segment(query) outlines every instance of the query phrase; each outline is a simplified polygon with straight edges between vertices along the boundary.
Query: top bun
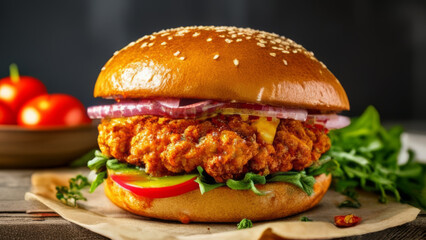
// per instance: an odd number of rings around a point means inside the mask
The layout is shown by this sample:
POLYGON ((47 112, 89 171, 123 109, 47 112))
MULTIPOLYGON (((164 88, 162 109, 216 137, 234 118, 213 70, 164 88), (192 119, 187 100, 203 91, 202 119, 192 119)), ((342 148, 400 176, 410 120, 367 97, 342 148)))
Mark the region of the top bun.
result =
POLYGON ((246 28, 226 27, 215 27, 187 27, 165 30, 141 38, 115 53, 102 69, 95 86, 94 97, 115 98, 151 98, 162 97, 204 99, 257 103, 301 108, 325 111, 334 111, 349 110, 349 104, 347 96, 342 86, 333 74, 328 70, 324 64, 316 59, 312 53, 290 39, 271 33, 246 28))

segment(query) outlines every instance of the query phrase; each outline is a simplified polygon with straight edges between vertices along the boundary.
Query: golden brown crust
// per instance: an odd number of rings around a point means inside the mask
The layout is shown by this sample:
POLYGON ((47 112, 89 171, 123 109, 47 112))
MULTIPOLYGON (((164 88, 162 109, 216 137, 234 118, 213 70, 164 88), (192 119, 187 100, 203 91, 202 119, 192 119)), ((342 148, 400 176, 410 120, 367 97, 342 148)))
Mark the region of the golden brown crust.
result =
POLYGON ((172 97, 179 98, 212 99, 224 101, 252 102, 265 104, 331 111, 349 110, 349 104, 345 91, 332 73, 308 51, 291 40, 274 34, 254 30, 231 27, 187 27, 162 31, 142 38, 115 53, 102 70, 96 82, 94 93, 94 97, 113 97, 122 96, 128 98, 172 97))
POLYGON ((259 196, 250 191, 232 190, 226 187, 222 187, 209 191, 202 196, 198 190, 193 191, 177 196, 168 198, 152 199, 140 197, 121 187, 108 178, 105 182, 105 192, 108 198, 119 207, 139 215, 168 220, 180 221, 185 223, 192 222, 239 222, 242 218, 247 218, 253 221, 269 220, 283 217, 299 213, 307 210, 317 205, 327 191, 331 181, 331 175, 327 176, 323 174, 316 177, 316 182, 314 186, 315 193, 309 196, 297 187, 291 184, 285 183, 271 183, 257 186, 259 190, 271 192, 265 196, 259 196))

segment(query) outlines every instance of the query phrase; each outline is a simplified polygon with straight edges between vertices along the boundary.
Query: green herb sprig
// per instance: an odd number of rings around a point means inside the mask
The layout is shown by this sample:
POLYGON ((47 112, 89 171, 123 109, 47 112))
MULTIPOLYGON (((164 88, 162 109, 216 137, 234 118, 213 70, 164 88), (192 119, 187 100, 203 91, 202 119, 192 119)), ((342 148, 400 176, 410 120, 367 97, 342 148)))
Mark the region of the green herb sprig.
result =
POLYGON ((69 185, 68 187, 64 186, 57 186, 56 189, 57 193, 56 194, 57 199, 58 199, 65 204, 70 206, 75 207, 77 206, 77 202, 78 200, 82 200, 86 201, 87 199, 85 198, 81 192, 81 190, 90 185, 87 178, 81 175, 77 175, 75 178, 71 178, 69 181, 69 185))
POLYGON ((302 216, 300 219, 300 221, 305 222, 312 222, 313 220, 305 216, 302 216))
MULTIPOLYGON (((340 167, 333 171, 334 186, 336 190, 343 193, 347 193, 358 187, 365 190, 380 193, 379 201, 385 203, 389 196, 393 196, 397 201, 407 201, 424 209, 426 208, 426 171, 426 165, 414 161, 414 153, 409 151, 410 157, 407 163, 402 165, 398 165, 398 156, 401 149, 401 135, 403 131, 402 127, 398 126, 393 127, 388 130, 381 125, 379 113, 373 106, 369 106, 360 117, 352 119, 351 124, 346 128, 330 131, 329 135, 332 142, 331 149, 323 156, 336 160, 340 167)), ((347 202, 344 206, 348 206, 353 203, 347 202)))
POLYGON ((249 219, 245 218, 241 220, 237 225, 237 229, 239 230, 248 228, 252 228, 253 226, 253 224, 251 220, 249 219))

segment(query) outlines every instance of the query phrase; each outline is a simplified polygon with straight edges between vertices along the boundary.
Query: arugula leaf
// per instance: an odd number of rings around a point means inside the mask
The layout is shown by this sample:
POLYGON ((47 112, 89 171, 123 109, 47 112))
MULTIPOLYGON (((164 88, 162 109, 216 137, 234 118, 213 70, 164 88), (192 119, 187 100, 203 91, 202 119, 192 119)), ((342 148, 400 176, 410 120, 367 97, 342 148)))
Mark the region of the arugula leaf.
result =
POLYGON ((69 187, 63 186, 56 186, 56 198, 65 204, 70 206, 75 207, 77 206, 77 202, 78 200, 82 200, 86 201, 87 200, 80 191, 84 188, 89 186, 90 185, 87 178, 81 175, 77 175, 75 178, 71 178, 69 181, 69 187))
POLYGON ((250 173, 246 173, 244 179, 240 180, 227 179, 226 184, 229 188, 236 190, 252 190, 255 194, 260 195, 265 195, 265 193, 258 190, 255 186, 255 184, 265 184, 267 179, 263 176, 249 172, 250 173))
POLYGON ((398 165, 398 156, 401 149, 401 135, 403 131, 402 127, 398 126, 393 127, 388 130, 381 125, 379 113, 373 106, 369 106, 359 118, 353 118, 349 126, 343 129, 331 130, 329 134, 332 142, 332 145, 329 151, 323 155, 323 159, 330 158, 335 159, 340 167, 336 168, 333 172, 334 186, 337 191, 344 193, 358 187, 368 191, 378 192, 380 194, 379 201, 386 202, 389 195, 394 196, 397 201, 406 201, 426 209, 426 199, 424 198, 426 190, 426 165, 413 161, 414 157, 414 153, 409 151, 410 159, 405 165, 398 165))
MULTIPOLYGON (((198 166, 197 169, 200 175, 195 181, 199 184, 201 194, 203 194, 218 187, 225 186, 235 190, 249 190, 253 191, 256 195, 265 195, 266 193, 258 190, 254 184, 265 184, 268 182, 285 182, 290 183, 295 185, 301 189, 309 195, 309 196, 313 194, 313 187, 315 183, 315 179, 313 176, 307 175, 305 171, 295 172, 296 171, 284 172, 280 172, 269 175, 265 177, 251 172, 246 173, 243 179, 239 180, 228 179, 226 183, 219 183, 215 182, 214 178, 210 176, 203 170, 201 166, 198 166)), ((327 171, 327 167, 324 168, 318 167, 312 170, 312 171, 320 174, 327 171)), ((336 164, 331 162, 330 162, 330 164, 336 164)))
POLYGON ((94 157, 92 160, 88 161, 87 165, 89 169, 98 171, 100 170, 104 170, 105 166, 106 166, 106 162, 109 158, 101 153, 99 150, 96 150, 94 153, 95 156, 94 157))
POLYGON ((107 173, 105 170, 104 172, 98 173, 95 179, 92 183, 90 187, 90 193, 93 193, 98 186, 103 183, 104 179, 107 177, 107 173))
POLYGON ((311 176, 316 176, 321 174, 325 174, 327 175, 334 172, 335 171, 340 167, 338 162, 334 159, 329 156, 325 156, 327 157, 322 157, 316 162, 313 165, 306 169, 306 173, 311 176))
POLYGON ((314 193, 313 187, 315 183, 315 178, 312 176, 308 176, 305 171, 296 172, 292 171, 288 171, 290 172, 281 172, 275 173, 269 176, 267 182, 285 182, 293 184, 297 186, 307 193, 308 197, 314 193))
POLYGON ((91 150, 82 156, 78 158, 71 162, 69 166, 73 168, 82 167, 87 165, 88 161, 92 159, 94 156, 96 149, 93 149, 91 150))
POLYGON ((252 222, 250 219, 245 218, 241 220, 237 225, 237 229, 239 230, 253 227, 253 223, 252 222))
POLYGON ((213 178, 206 173, 204 171, 202 167, 198 165, 197 170, 199 172, 200 176, 196 178, 195 183, 196 181, 199 185, 200 190, 201 194, 205 194, 204 193, 214 189, 225 185, 225 183, 216 183, 213 178))

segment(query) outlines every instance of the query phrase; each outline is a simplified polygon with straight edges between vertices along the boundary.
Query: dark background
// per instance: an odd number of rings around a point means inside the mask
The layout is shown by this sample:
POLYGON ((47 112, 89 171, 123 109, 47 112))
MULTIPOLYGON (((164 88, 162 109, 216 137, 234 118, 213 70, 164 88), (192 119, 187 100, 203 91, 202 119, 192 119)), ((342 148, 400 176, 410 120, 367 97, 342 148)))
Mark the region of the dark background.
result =
POLYGON ((49 92, 58 92, 71 94, 79 98, 87 106, 97 104, 103 101, 92 98, 92 90, 98 74, 102 67, 115 51, 144 35, 167 28, 192 25, 231 25, 254 28, 277 33, 289 37, 315 53, 316 57, 325 63, 341 82, 348 94, 352 109, 346 115, 358 115, 370 104, 376 105, 384 120, 426 120, 426 1, 368 1, 364 0, 350 1, 246 1, 240 0, 182 1, 92 0, 46 1, 0 0, 0 77, 8 76, 8 65, 13 62, 17 63, 22 75, 31 75, 39 78, 46 84, 49 92))

